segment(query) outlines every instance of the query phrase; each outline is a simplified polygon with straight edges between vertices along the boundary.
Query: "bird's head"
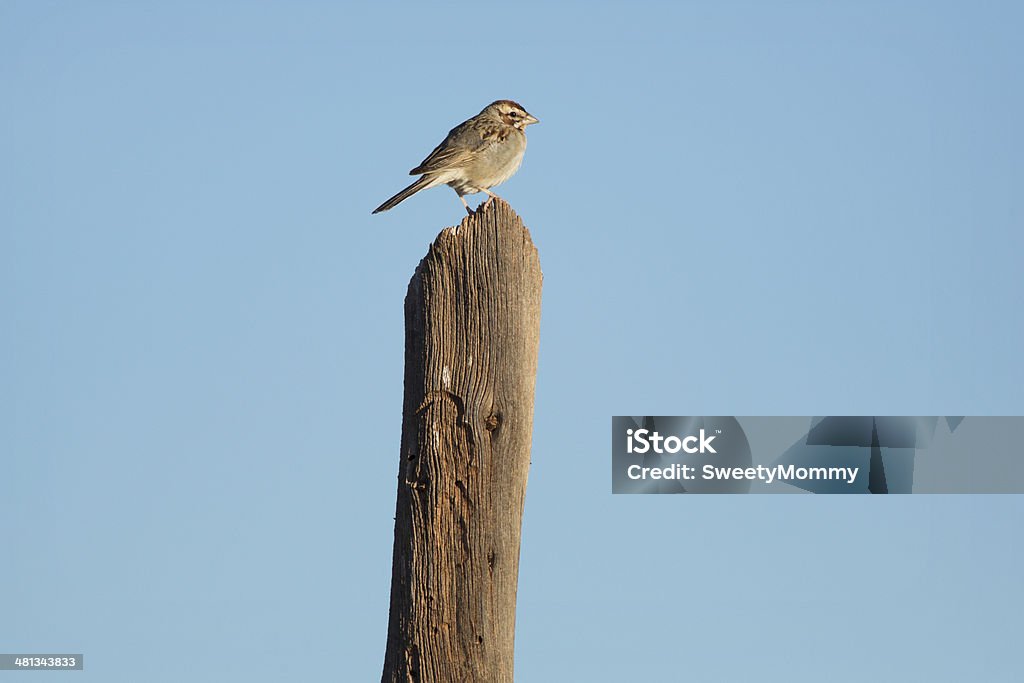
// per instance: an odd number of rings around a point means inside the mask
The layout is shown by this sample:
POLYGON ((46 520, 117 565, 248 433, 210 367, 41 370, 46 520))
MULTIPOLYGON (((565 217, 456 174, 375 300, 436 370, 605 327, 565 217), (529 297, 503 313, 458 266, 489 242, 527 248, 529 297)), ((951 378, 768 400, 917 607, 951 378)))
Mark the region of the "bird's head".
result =
POLYGON ((498 100, 489 105, 480 113, 492 116, 500 120, 504 123, 512 126, 520 130, 524 130, 526 126, 539 122, 538 119, 531 115, 519 104, 511 100, 498 100))

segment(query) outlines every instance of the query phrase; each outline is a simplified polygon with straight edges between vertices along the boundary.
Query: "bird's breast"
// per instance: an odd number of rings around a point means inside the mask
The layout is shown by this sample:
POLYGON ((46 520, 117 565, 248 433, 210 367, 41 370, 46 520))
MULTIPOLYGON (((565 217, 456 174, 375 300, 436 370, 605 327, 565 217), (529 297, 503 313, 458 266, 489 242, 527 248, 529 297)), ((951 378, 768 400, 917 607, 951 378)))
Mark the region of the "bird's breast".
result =
POLYGON ((515 174, 521 163, 526 147, 526 135, 515 128, 505 140, 490 147, 482 152, 477 158, 469 170, 469 174, 478 186, 482 188, 490 188, 503 182, 515 174))

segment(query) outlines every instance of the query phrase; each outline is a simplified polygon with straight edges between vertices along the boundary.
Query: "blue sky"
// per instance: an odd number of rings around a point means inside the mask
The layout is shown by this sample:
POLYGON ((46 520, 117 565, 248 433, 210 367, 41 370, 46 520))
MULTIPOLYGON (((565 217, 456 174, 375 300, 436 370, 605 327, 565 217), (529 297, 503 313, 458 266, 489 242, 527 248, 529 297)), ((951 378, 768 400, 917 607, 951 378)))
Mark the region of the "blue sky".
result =
POLYGON ((1022 223, 1024 84, 1019 4, 962 2, 570 3, 465 4, 5 2, 0 7, 0 453, 1 651, 82 651, 87 681, 372 680, 379 678, 385 642, 402 393, 403 298, 410 275, 438 231, 465 213, 448 188, 425 191, 388 213, 370 216, 450 128, 498 97, 517 99, 538 119, 520 174, 498 189, 531 227, 545 275, 533 456, 524 519, 516 645, 517 680, 1015 680, 1021 607, 1020 497, 612 497, 608 472, 610 415, 1021 414, 1024 410, 1022 223))

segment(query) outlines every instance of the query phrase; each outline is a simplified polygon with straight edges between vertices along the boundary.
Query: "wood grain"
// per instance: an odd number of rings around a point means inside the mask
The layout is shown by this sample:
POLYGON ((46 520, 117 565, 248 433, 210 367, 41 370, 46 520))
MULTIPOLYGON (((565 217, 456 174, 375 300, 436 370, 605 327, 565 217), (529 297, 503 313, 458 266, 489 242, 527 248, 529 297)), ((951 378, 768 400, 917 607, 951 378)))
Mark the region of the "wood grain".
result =
POLYGON ((522 511, 529 467, 539 334, 542 277, 538 254, 526 227, 507 203, 494 199, 456 227, 443 229, 412 277, 405 302, 406 328, 405 385, 389 627, 383 682, 513 681, 514 628, 522 511))

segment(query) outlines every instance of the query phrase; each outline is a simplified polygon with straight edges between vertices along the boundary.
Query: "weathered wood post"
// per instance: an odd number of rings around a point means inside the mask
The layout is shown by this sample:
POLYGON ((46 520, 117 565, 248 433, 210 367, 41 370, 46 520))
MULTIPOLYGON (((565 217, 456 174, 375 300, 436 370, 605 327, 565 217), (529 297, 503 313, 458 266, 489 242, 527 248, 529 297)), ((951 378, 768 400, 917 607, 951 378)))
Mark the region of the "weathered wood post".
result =
POLYGON ((511 682, 513 678, 514 626, 522 512, 530 458, 542 280, 538 254, 526 227, 507 203, 494 198, 455 228, 443 229, 413 275, 405 301, 405 386, 389 623, 383 682, 511 682))

